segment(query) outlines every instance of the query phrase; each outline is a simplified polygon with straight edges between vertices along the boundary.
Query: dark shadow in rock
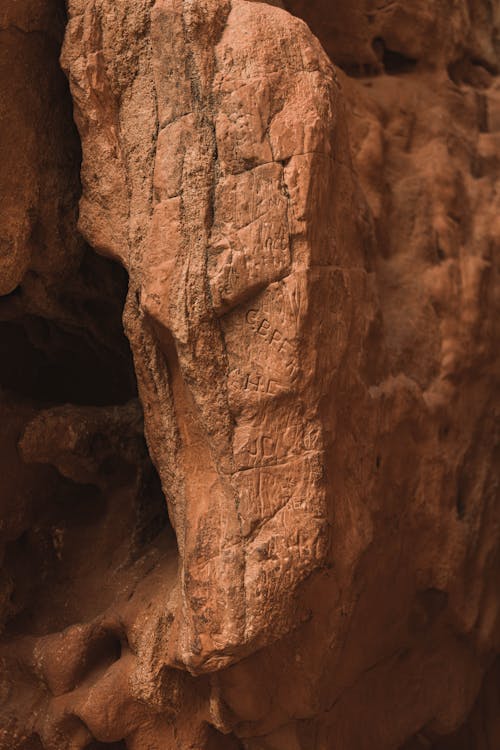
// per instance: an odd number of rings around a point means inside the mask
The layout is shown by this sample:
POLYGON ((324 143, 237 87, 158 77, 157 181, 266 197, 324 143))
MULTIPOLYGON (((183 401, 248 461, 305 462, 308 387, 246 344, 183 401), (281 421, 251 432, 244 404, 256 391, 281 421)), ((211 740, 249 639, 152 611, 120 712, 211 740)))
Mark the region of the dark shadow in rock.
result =
POLYGON ((34 315, 27 315, 17 320, 0 322, 0 386, 18 396, 45 404, 60 404, 67 403, 96 406, 125 403, 136 395, 135 387, 131 383, 126 363, 117 362, 113 355, 99 349, 95 342, 81 330, 70 330, 62 328, 52 321, 34 315))
POLYGON ((373 49, 383 68, 386 74, 393 75, 408 73, 412 72, 416 67, 418 63, 416 59, 394 50, 389 49, 386 45, 385 41, 380 36, 373 40, 372 45, 373 49))

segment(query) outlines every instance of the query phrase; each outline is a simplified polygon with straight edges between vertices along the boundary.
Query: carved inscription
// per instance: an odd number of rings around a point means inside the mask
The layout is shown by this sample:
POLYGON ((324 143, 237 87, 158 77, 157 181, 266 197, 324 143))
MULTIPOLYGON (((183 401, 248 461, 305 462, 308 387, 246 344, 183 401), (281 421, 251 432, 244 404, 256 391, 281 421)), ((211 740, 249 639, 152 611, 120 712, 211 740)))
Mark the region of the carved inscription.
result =
POLYGON ((295 354, 294 349, 283 333, 268 320, 260 310, 256 309, 249 309, 246 314, 246 321, 253 331, 263 339, 266 343, 275 348, 278 353, 282 354, 285 358, 285 368, 292 380, 297 372, 297 365, 295 361, 295 354))
MULTIPOLYGON (((250 306, 238 308, 223 319, 223 328, 230 371, 228 382, 228 398, 235 419, 252 409, 267 409, 266 404, 274 403, 273 411, 272 428, 269 434, 273 435, 277 429, 281 431, 286 425, 280 425, 276 404, 283 399, 290 399, 297 389, 300 372, 300 360, 296 336, 298 329, 296 286, 292 274, 286 280, 272 284, 261 294, 255 297, 250 306)), ((289 421, 291 408, 289 403, 287 413, 282 416, 289 421)), ((267 417, 262 413, 258 419, 266 421, 267 417)), ((297 417, 301 423, 303 417, 297 417)))
POLYGON ((263 403, 259 413, 251 412, 248 417, 244 413, 240 418, 235 428, 233 442, 235 470, 244 470, 254 467, 282 464, 293 458, 309 453, 316 454, 323 450, 323 446, 320 426, 317 422, 308 420, 293 409, 286 399, 282 403, 272 402, 263 403))
POLYGON ((268 163, 238 174, 225 174, 216 186, 214 221, 208 251, 208 273, 214 310, 220 314, 251 297, 287 273, 290 267, 290 244, 288 222, 288 201, 283 188, 283 167, 276 163, 268 163))
POLYGON ((276 395, 285 389, 283 387, 278 381, 271 377, 265 375, 253 373, 247 373, 244 377, 244 383, 243 387, 245 391, 250 391, 272 395, 276 395))
POLYGON ((291 382, 296 378, 298 371, 295 348, 282 331, 268 319, 263 311, 255 308, 250 308, 245 315, 245 321, 252 331, 264 342, 273 349, 276 354, 280 355, 280 362, 284 368, 286 374, 291 382))
POLYGON ((237 472, 233 477, 233 484, 237 490, 240 499, 239 510, 243 533, 246 537, 259 526, 265 525, 273 516, 280 512, 284 522, 293 527, 293 515, 295 511, 306 511, 315 512, 314 504, 321 495, 322 474, 319 470, 321 455, 313 453, 300 456, 292 456, 275 465, 260 466, 237 472), (312 500, 309 495, 313 487, 316 497, 312 500))

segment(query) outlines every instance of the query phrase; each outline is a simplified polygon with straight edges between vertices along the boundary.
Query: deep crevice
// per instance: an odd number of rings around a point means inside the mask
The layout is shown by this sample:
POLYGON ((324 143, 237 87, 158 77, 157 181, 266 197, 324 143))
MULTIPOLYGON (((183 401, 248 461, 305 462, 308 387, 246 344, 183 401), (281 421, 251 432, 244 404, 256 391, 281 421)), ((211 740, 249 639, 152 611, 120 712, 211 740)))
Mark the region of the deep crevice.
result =
POLYGON ((137 522, 135 532, 135 546, 139 553, 159 535, 165 528, 169 534, 175 537, 173 530, 170 524, 166 507, 166 503, 161 484, 160 477, 152 463, 147 466, 140 479, 137 508, 137 522))
POLYGON ((73 676, 74 681, 73 690, 89 679, 95 679, 121 658, 123 646, 122 641, 127 641, 123 634, 120 636, 115 633, 107 631, 103 631, 90 640, 82 657, 79 665, 73 676))
POLYGON ((23 742, 18 750, 43 750, 43 746, 39 735, 36 733, 30 737, 23 742))
POLYGON ((387 47, 385 41, 380 37, 376 37, 372 43, 372 47, 386 74, 393 75, 408 73, 413 72, 418 63, 418 60, 395 50, 392 50, 387 47))
POLYGON ((74 289, 72 297, 68 292, 60 295, 59 300, 67 311, 68 320, 64 323, 27 312, 12 319, 0 321, 0 387, 22 398, 46 404, 68 403, 99 406, 125 403, 137 394, 130 352, 117 313, 126 293, 126 275, 117 265, 114 269, 108 261, 105 267, 109 277, 108 288, 99 289, 95 274, 102 270, 101 262, 91 271, 86 262, 81 264, 81 290, 74 289), (108 341, 98 339, 98 330, 105 326, 108 341), (119 297, 112 302, 105 296, 114 290, 119 297), (77 319, 81 321, 81 328, 76 325, 77 319), (79 290, 83 299, 77 299, 79 290))
POLYGON ((486 61, 475 57, 465 56, 448 64, 447 70, 450 80, 458 86, 463 84, 472 86, 477 88, 484 89, 489 87, 493 78, 498 75, 498 69, 486 61))
MULTIPOLYGON (((144 582, 146 587, 155 584, 146 580, 151 570, 176 572, 171 562, 177 548, 158 474, 149 457, 141 424, 141 412, 134 406, 138 393, 131 351, 123 329, 122 314, 128 287, 127 271, 113 261, 96 254, 79 236, 76 226, 80 193, 81 145, 72 117, 73 101, 58 61, 66 17, 64 2, 56 1, 50 32, 39 32, 50 39, 22 62, 29 74, 25 88, 41 106, 27 117, 26 128, 36 141, 40 162, 26 178, 38 181, 41 195, 38 207, 26 207, 30 226, 28 266, 16 287, 0 298, 0 411, 5 427, 2 497, 5 514, 0 525, 0 628, 2 655, 9 653, 10 643, 23 644, 43 635, 69 643, 67 654, 61 650, 61 672, 45 685, 49 691, 68 690, 92 684, 132 651, 120 615, 122 606, 144 582), (36 420, 43 426, 30 443, 31 452, 24 453, 18 441, 36 420), (83 645, 64 632, 73 625, 89 627, 89 637, 83 645), (111 612, 116 618, 110 617, 100 629, 99 623, 111 612)), ((40 727, 30 705, 17 701, 19 690, 35 696, 40 688, 40 675, 34 676, 31 662, 13 656, 12 696, 7 699, 7 713, 24 738, 27 726, 40 727)), ((93 737, 81 720, 70 714, 61 721, 61 744, 76 736, 93 737)), ((94 739, 87 746, 88 750, 127 749, 127 741, 103 742, 94 739)), ((45 741, 34 731, 18 750, 43 750, 45 741)), ((39 722, 45 726, 51 722, 51 704, 39 722)), ((45 648, 43 639, 36 641, 38 647, 45 648)))
POLYGON ((207 726, 206 750, 243 750, 243 743, 233 734, 223 734, 213 727, 214 726, 207 726))

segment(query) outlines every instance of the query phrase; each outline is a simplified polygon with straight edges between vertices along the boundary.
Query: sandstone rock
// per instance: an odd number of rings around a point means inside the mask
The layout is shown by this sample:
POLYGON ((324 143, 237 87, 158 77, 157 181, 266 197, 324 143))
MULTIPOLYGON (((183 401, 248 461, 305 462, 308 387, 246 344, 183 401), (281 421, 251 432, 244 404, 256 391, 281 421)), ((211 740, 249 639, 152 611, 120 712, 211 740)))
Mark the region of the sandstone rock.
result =
POLYGON ((325 427, 331 431, 331 415, 318 407, 358 356, 368 302, 354 310, 352 300, 369 294, 353 207, 355 190, 350 167, 343 111, 332 66, 303 23, 265 5, 187 5, 157 2, 151 14, 150 47, 134 32, 125 48, 152 77, 150 97, 157 102, 157 119, 147 109, 136 77, 123 78, 123 51, 115 45, 117 21, 106 5, 72 6, 63 59, 77 103, 84 158, 80 223, 90 238, 108 232, 99 250, 120 259, 131 276, 125 322, 133 350, 150 449, 171 508, 182 560, 178 642, 169 658, 195 671, 223 666, 290 630, 296 623, 295 587, 325 563, 328 540, 328 509, 334 502, 327 476, 325 427), (101 35, 111 40, 96 74, 115 99, 96 100, 89 68, 96 64, 101 35), (115 159, 110 171, 98 168, 114 149, 115 159), (86 34, 86 21, 100 24, 99 33, 86 34), (133 203, 126 185, 137 186, 137 203, 133 203), (321 227, 313 220, 319 208, 325 214, 321 227), (317 304, 325 297, 333 301, 327 310, 317 304), (131 126, 140 116, 144 121, 140 130, 131 126), (150 154, 158 126, 156 155, 150 154), (119 133, 110 123, 124 120, 119 133))
POLYGON ((62 59, 72 94, 67 92, 56 58, 64 21, 56 0, 22 0, 0 11, 3 56, 33 61, 10 79, 8 62, 0 63, 0 80, 9 92, 0 128, 9 138, 1 172, 0 340, 5 362, 0 369, 5 430, 0 445, 5 491, 2 500, 0 602, 0 750, 79 750, 84 748, 301 750, 495 747, 500 639, 498 248, 499 109, 497 11, 486 1, 442 3, 300 2, 255 3, 244 0, 70 0, 62 59), (123 321, 132 352, 139 399, 117 314, 125 292, 122 266, 129 278, 123 321), (82 151, 78 231, 79 146, 68 111, 71 95, 82 151))

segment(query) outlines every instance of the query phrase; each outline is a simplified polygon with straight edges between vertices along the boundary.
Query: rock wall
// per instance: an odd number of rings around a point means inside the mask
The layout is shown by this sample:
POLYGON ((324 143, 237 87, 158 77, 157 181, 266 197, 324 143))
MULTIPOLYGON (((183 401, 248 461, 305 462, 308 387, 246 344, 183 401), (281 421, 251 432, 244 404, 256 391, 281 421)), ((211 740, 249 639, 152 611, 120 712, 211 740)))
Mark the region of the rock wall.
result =
POLYGON ((136 750, 360 750, 485 749, 498 745, 498 654, 500 650, 499 361, 499 309, 500 9, 486 0, 375 3, 370 0, 254 3, 242 0, 68 0, 67 14, 60 0, 8 0, 0 13, 1 156, 0 181, 0 381, 2 494, 0 501, 0 750, 95 750, 106 747, 136 750))

